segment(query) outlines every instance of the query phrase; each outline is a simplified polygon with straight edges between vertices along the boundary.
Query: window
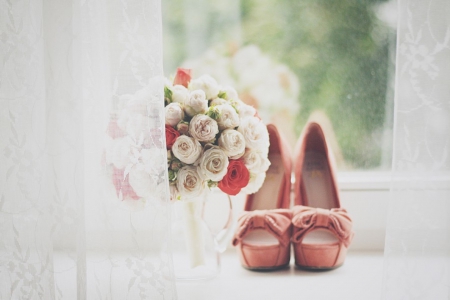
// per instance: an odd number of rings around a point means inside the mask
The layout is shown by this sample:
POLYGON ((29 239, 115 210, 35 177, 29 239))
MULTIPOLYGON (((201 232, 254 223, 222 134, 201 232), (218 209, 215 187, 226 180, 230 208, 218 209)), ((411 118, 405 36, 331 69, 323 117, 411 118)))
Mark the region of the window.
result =
POLYGON ((311 118, 322 122, 336 156, 339 170, 387 170, 390 166, 393 99, 393 65, 395 49, 395 29, 389 25, 392 10, 385 7, 394 5, 386 1, 374 0, 358 1, 354 0, 336 1, 257 0, 225 1, 189 0, 168 0, 163 2, 165 74, 174 74, 176 67, 181 65, 193 69, 195 77, 207 72, 221 83, 233 85, 238 91, 242 99, 257 106, 264 120, 278 123, 284 129, 293 147, 304 124, 311 118))

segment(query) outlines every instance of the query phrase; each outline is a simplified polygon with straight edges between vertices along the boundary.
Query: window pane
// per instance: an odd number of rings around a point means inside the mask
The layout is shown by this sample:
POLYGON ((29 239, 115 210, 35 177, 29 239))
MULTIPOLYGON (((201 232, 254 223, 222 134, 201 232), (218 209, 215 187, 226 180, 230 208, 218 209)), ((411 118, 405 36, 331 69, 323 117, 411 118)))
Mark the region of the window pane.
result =
POLYGON ((393 58, 395 51, 395 29, 391 24, 395 23, 394 2, 350 0, 331 1, 319 0, 240 0, 209 1, 205 0, 165 0, 163 2, 165 74, 174 74, 176 66, 192 67, 195 77, 207 73, 216 78, 219 83, 233 85, 238 91, 242 100, 257 106, 264 120, 274 122, 283 128, 293 147, 304 125, 309 119, 318 120, 323 124, 336 156, 340 169, 385 169, 390 167, 393 97, 393 58))

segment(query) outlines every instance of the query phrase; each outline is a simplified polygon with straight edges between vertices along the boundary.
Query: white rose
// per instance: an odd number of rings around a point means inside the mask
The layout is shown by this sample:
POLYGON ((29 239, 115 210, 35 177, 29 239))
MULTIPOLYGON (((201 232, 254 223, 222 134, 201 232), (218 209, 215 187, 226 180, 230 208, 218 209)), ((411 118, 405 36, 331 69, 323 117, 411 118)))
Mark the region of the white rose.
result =
MULTIPOLYGON (((150 79, 149 84, 143 88, 137 91, 134 95, 136 102, 147 107, 151 102, 156 103, 160 102, 161 97, 163 97, 163 82, 162 78, 152 78, 154 79, 150 79)), ((147 113, 147 109, 145 109, 144 113, 146 114, 147 113)))
POLYGON ((224 104, 227 104, 228 102, 227 100, 220 98, 216 98, 214 99, 210 102, 210 106, 216 106, 224 104))
POLYGON ((136 194, 140 197, 146 198, 150 198, 158 195, 158 190, 160 190, 162 185, 158 186, 157 182, 149 173, 145 171, 144 167, 140 164, 139 164, 132 167, 128 175, 129 177, 129 183, 132 188, 136 194))
POLYGON ((262 173, 250 173, 250 179, 248 185, 240 191, 246 194, 252 194, 258 191, 262 186, 266 177, 266 173, 264 172, 260 172, 262 173))
POLYGON ((173 84, 172 81, 171 81, 166 77, 163 78, 163 83, 165 87, 169 88, 170 90, 173 88, 173 84))
POLYGON ((218 141, 219 146, 223 149, 227 156, 233 159, 237 159, 243 156, 245 152, 245 140, 243 135, 239 132, 235 130, 231 129, 225 129, 221 134, 218 141))
POLYGON ((214 140, 215 136, 218 134, 219 130, 217 122, 213 119, 206 115, 195 115, 192 119, 189 126, 189 131, 192 137, 193 137, 199 141, 208 142, 214 140))
POLYGON ((197 171, 197 168, 193 166, 185 166, 178 171, 177 178, 177 189, 179 194, 183 200, 186 199, 193 198, 201 196, 204 192, 206 188, 206 183, 201 178, 197 171))
POLYGON ((233 100, 237 101, 239 99, 237 91, 232 87, 228 86, 226 86, 222 88, 222 92, 224 92, 226 94, 225 99, 229 101, 233 100))
MULTIPOLYGON (((151 149, 142 149, 140 153, 140 159, 142 162, 144 170, 148 173, 153 174, 159 174, 159 173, 164 171, 165 166, 161 165, 160 161, 165 161, 164 152, 165 154, 165 149, 153 148, 149 148, 151 149)), ((170 153, 170 149, 168 152, 170 153)))
POLYGON ((189 97, 189 92, 187 88, 181 85, 176 85, 171 88, 172 94, 172 101, 176 103, 179 103, 183 105, 188 101, 189 97))
POLYGON ((185 103, 185 112, 191 117, 197 114, 202 114, 206 112, 208 108, 208 102, 205 95, 204 91, 200 90, 195 90, 190 93, 190 95, 188 99, 185 103))
POLYGON ((139 90, 132 95, 126 94, 119 96, 118 106, 118 110, 122 113, 124 113, 129 116, 132 116, 136 114, 147 115, 148 109, 147 109, 150 102, 160 101, 159 95, 157 91, 161 86, 161 81, 156 79, 156 84, 154 82, 143 88, 139 90))
POLYGON ((253 117, 256 115, 256 109, 252 106, 246 104, 240 100, 236 100, 238 101, 233 101, 233 103, 237 109, 239 114, 240 118, 253 117))
POLYGON ((227 154, 220 148, 216 146, 214 146, 209 149, 205 151, 199 160, 197 168, 199 175, 205 180, 219 181, 223 179, 227 172, 227 168, 229 163, 227 154))
POLYGON ((264 153, 268 153, 268 148, 270 143, 269 141, 269 137, 266 125, 259 119, 255 117, 246 117, 248 118, 241 119, 241 123, 239 127, 238 126, 238 131, 244 136, 247 148, 254 149, 260 151, 264 153))
POLYGON ((176 140, 172 147, 172 151, 175 156, 182 162, 188 164, 192 164, 200 157, 202 150, 201 144, 193 138, 184 135, 180 135, 176 140))
POLYGON ((142 139, 144 137, 149 135, 149 128, 150 120, 148 116, 140 113, 134 109, 138 107, 131 107, 122 111, 117 121, 118 126, 124 131, 131 137, 136 140, 142 139))
POLYGON ((236 111, 231 105, 227 104, 221 104, 223 105, 218 105, 217 108, 220 112, 219 117, 217 120, 218 125, 220 130, 222 130, 232 128, 239 126, 239 120, 240 122, 239 116, 236 111))
POLYGON ((131 163, 132 153, 132 149, 133 145, 132 140, 128 137, 122 137, 124 138, 111 139, 108 143, 105 153, 105 159, 108 164, 113 164, 117 169, 121 169, 125 168, 127 164, 131 163))
POLYGON ((270 162, 266 154, 260 151, 249 149, 248 148, 243 156, 244 163, 249 171, 252 173, 257 173, 266 172, 270 166, 270 162))
POLYGON ((184 112, 180 104, 181 103, 169 103, 165 108, 165 124, 171 125, 173 127, 177 125, 184 117, 184 112))
POLYGON ((199 78, 191 80, 190 84, 189 86, 191 90, 195 90, 199 89, 204 91, 207 99, 212 99, 216 98, 219 92, 219 86, 217 82, 214 78, 209 75, 203 75, 199 77, 199 78))

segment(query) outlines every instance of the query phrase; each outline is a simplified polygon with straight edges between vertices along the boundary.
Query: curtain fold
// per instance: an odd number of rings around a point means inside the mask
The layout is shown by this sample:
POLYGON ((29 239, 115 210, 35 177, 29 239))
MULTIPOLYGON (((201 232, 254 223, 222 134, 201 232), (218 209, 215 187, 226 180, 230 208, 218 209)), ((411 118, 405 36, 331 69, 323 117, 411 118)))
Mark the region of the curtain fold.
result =
POLYGON ((161 9, 159 0, 105 1, 48 0, 44 1, 14 1, 0 0, 0 299, 175 299, 176 295, 169 241, 170 227, 164 137, 161 9), (141 192, 138 188, 144 182, 152 182, 152 190, 141 192), (125 197, 131 186, 137 191, 133 198, 125 197), (152 152, 153 160, 144 160, 144 153, 152 152), (138 138, 145 136, 145 146, 138 138))
POLYGON ((450 295, 450 86, 450 2, 443 0, 416 1, 412 0, 399 0, 399 15, 397 49, 393 171, 393 175, 388 216, 385 251, 383 287, 383 299, 449 299, 450 295))

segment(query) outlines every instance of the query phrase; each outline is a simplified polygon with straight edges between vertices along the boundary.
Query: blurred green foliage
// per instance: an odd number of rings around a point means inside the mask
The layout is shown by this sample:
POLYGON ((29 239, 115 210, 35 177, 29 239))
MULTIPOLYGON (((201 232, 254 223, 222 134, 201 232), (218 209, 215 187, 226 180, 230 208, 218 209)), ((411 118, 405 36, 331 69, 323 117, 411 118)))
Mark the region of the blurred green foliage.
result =
MULTIPOLYGON (((331 121, 344 158, 349 167, 364 169, 377 167, 381 163, 383 126, 386 112, 386 99, 389 75, 389 29, 376 16, 374 8, 382 0, 342 0, 338 1, 322 0, 240 0, 240 41, 242 45, 255 44, 275 59, 287 65, 297 74, 301 85, 300 106, 295 123, 296 132, 300 133, 310 114, 316 110, 323 110, 331 121)), ((166 63, 172 66, 182 62, 189 55, 183 48, 186 41, 186 31, 182 31, 185 18, 182 8, 188 0, 165 0, 163 4, 163 11, 166 63), (174 40, 179 41, 178 47, 172 47, 174 40)), ((227 32, 227 26, 211 26, 215 28, 206 35, 212 41, 221 40, 218 31, 227 32)), ((204 24, 214 24, 214 20, 209 20, 204 24)), ((210 41, 207 46, 212 46, 210 41)))

